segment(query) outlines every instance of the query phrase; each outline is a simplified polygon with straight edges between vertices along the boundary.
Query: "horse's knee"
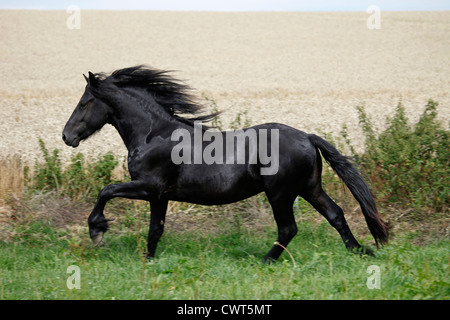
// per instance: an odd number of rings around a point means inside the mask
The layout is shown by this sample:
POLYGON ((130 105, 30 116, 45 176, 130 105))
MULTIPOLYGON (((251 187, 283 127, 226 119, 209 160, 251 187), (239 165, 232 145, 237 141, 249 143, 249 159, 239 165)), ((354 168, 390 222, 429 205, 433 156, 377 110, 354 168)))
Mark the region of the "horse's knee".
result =
POLYGON ((298 233, 298 229, 296 223, 280 228, 279 233, 279 241, 282 242, 287 242, 287 243, 298 233))
POLYGON ((100 191, 98 195, 98 199, 102 199, 106 200, 111 199, 114 193, 114 185, 107 185, 100 191))
POLYGON ((150 242, 156 240, 157 242, 162 235, 164 230, 164 228, 161 224, 160 226, 151 227, 149 230, 148 238, 150 242))
POLYGON ((343 228, 346 224, 346 222, 343 213, 343 211, 340 207, 337 211, 327 217, 330 224, 330 225, 339 230, 339 229, 343 228))
POLYGON ((292 239, 298 232, 298 228, 296 224, 294 224, 290 226, 289 229, 289 234, 291 237, 292 239))

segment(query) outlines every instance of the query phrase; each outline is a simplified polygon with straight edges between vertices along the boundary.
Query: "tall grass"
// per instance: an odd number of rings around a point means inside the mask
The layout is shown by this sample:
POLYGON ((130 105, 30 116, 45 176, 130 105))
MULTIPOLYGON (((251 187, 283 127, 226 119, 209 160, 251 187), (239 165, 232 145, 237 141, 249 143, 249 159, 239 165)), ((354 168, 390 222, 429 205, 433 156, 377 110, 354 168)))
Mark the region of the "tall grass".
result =
POLYGON ((17 197, 21 197, 23 193, 23 189, 25 184, 24 173, 22 162, 19 156, 15 156, 11 157, 0 159, 0 199, 4 199, 13 196, 17 197))

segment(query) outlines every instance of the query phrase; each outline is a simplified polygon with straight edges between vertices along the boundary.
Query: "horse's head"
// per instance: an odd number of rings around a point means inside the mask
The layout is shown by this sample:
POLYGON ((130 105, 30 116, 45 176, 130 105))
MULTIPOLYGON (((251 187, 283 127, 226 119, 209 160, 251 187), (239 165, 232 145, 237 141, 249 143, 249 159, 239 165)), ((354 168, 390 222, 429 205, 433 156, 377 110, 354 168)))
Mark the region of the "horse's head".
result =
POLYGON ((93 94, 93 91, 98 88, 100 80, 95 77, 96 76, 89 71, 89 78, 85 77, 87 84, 85 91, 80 100, 66 124, 63 131, 62 138, 63 140, 68 146, 77 147, 81 141, 87 138, 100 129, 107 123, 111 109, 107 104, 93 94))

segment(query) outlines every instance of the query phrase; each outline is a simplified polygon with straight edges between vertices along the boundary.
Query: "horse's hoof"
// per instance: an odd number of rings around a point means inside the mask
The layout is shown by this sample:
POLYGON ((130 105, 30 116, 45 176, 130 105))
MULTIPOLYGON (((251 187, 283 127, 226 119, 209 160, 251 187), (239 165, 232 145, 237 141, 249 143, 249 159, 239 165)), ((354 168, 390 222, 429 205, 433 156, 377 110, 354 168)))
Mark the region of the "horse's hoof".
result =
POLYGON ((91 238, 91 239, 93 243, 94 247, 97 247, 101 242, 103 238, 103 232, 99 232, 99 233, 91 238))
POLYGON ((352 252, 356 254, 363 255, 372 256, 370 257, 375 257, 375 254, 373 250, 365 246, 360 246, 362 247, 348 249, 352 252))
POLYGON ((264 264, 272 264, 276 262, 276 260, 271 257, 264 257, 261 262, 264 264))
POLYGON ((371 257, 376 257, 375 252, 371 249, 367 247, 363 246, 362 249, 362 253, 363 253, 371 257))

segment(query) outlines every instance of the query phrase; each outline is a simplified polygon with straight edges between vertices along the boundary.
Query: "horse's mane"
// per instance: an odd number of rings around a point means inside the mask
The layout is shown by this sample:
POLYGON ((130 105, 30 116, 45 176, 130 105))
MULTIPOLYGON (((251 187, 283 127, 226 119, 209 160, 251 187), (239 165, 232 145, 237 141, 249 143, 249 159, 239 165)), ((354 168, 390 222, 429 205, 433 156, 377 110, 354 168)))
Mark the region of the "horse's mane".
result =
POLYGON ((201 121, 205 122, 213 120, 219 113, 200 115, 204 110, 204 106, 200 104, 194 95, 190 94, 191 88, 180 80, 176 79, 170 75, 171 71, 154 69, 144 65, 139 65, 113 71, 111 74, 99 73, 94 74, 100 82, 111 83, 120 88, 132 88, 144 90, 152 95, 153 99, 171 116, 191 125, 196 121, 201 121), (195 117, 189 118, 181 117, 185 113, 195 117))

